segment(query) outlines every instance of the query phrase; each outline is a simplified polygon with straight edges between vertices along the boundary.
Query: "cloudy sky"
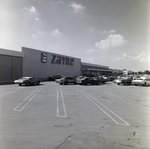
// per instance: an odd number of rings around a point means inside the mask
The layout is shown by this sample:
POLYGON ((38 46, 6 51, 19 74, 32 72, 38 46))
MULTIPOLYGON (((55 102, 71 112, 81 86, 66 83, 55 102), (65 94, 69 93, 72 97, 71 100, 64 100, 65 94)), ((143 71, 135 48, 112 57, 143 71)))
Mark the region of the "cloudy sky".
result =
POLYGON ((82 62, 109 66, 110 68, 117 69, 127 69, 135 71, 139 71, 150 70, 150 47, 149 43, 150 39, 150 0, 73 0, 75 1, 67 0, 0 0, 0 48, 18 51, 21 51, 21 47, 26 47, 75 57, 80 58, 82 62))

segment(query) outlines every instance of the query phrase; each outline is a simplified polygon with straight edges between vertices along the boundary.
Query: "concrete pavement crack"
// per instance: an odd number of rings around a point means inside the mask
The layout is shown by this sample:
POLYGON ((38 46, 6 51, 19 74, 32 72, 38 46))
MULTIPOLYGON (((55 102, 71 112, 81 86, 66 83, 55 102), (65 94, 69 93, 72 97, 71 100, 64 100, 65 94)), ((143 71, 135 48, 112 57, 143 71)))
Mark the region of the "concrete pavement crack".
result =
POLYGON ((58 145, 55 149, 59 149, 59 147, 60 147, 64 144, 76 134, 73 134, 69 136, 65 139, 65 141, 58 145))

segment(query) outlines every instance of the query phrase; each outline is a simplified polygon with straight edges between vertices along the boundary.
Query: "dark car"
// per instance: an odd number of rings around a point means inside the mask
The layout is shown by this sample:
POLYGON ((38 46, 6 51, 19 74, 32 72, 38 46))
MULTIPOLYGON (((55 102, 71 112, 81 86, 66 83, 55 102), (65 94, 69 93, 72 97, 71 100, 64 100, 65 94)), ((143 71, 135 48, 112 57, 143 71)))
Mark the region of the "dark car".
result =
POLYGON ((55 79, 58 79, 63 78, 59 75, 53 75, 52 77, 48 77, 46 78, 50 81, 55 81, 55 79))
POLYGON ((62 85, 62 84, 66 85, 70 83, 76 84, 76 78, 74 77, 64 77, 60 79, 59 83, 62 85))
POLYGON ((81 80, 80 85, 85 85, 89 84, 94 85, 99 85, 101 81, 100 80, 98 77, 86 77, 82 79, 81 80))
POLYGON ((27 85, 31 85, 35 84, 39 85, 41 81, 38 79, 31 77, 23 77, 19 79, 14 81, 14 83, 18 84, 20 87, 22 84, 27 85))
POLYGON ((102 84, 104 84, 110 80, 108 78, 99 76, 99 79, 102 84))
POLYGON ((99 78, 103 84, 104 84, 109 81, 109 78, 104 76, 99 76, 99 78))
POLYGON ((117 83, 118 85, 123 84, 124 85, 128 85, 132 84, 133 77, 128 77, 121 79, 121 80, 120 84, 119 82, 117 83))

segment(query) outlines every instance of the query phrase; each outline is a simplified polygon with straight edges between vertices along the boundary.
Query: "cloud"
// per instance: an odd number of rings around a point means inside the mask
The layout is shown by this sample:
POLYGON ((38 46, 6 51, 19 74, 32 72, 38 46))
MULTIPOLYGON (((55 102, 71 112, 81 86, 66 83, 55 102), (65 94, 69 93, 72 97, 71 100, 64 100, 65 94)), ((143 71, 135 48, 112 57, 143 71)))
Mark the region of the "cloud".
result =
POLYGON ((115 33, 117 31, 115 30, 110 30, 109 33, 115 33))
POLYGON ((78 5, 76 2, 72 1, 70 5, 69 6, 73 8, 75 12, 78 12, 76 13, 81 12, 86 9, 86 6, 81 6, 83 5, 79 3, 78 5))
POLYGON ((45 34, 43 32, 39 31, 37 33, 31 34, 31 38, 33 38, 35 40, 41 36, 43 34, 45 34))
POLYGON ((58 29, 54 29, 56 30, 52 31, 52 35, 56 36, 61 34, 59 30, 58 29))
POLYGON ((60 0, 56 3, 60 4, 64 4, 64 1, 62 0, 60 0))
POLYGON ((37 21, 41 20, 39 18, 35 18, 36 22, 37 21))
POLYGON ((118 62, 122 60, 122 58, 116 58, 117 63, 118 62))
POLYGON ((97 51, 94 49, 87 49, 86 52, 88 54, 95 52, 97 51))
POLYGON ((100 31, 100 34, 113 34, 117 31, 115 30, 108 30, 110 31, 105 30, 104 31, 100 31))
POLYGON ((127 55, 126 53, 123 53, 123 56, 124 58, 128 56, 127 55))
POLYGON ((33 34, 30 36, 34 39, 37 39, 37 34, 33 34))
POLYGON ((107 49, 111 47, 117 47, 123 45, 126 41, 123 35, 117 34, 112 34, 107 36, 109 37, 105 39, 100 41, 101 42, 95 42, 95 46, 99 48, 100 49, 107 49))
POLYGON ((30 6, 29 8, 25 7, 24 9, 31 13, 36 14, 37 14, 37 11, 34 6, 30 6))
POLYGON ((121 58, 117 58, 116 61, 126 61, 139 62, 150 62, 150 56, 145 54, 147 53, 144 51, 142 51, 139 55, 133 56, 129 55, 125 53, 124 52, 121 58))
POLYGON ((105 30, 103 31, 98 32, 101 34, 107 34, 109 32, 105 30))
POLYGON ((144 58, 146 54, 145 51, 141 51, 143 52, 139 55, 135 57, 134 56, 134 60, 139 60, 143 59, 144 61, 143 57, 144 58))

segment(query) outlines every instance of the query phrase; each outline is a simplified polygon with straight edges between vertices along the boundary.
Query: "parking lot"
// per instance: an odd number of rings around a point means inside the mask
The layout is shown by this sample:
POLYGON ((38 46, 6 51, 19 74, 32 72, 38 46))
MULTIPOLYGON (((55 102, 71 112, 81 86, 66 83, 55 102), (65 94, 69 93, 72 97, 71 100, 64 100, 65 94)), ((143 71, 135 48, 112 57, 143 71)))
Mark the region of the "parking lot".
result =
POLYGON ((134 86, 130 85, 126 86, 120 86, 111 82, 107 82, 106 84, 96 85, 60 85, 54 82, 43 82, 39 85, 27 86, 19 86, 15 84, 11 85, 0 85, 0 141, 1 149, 150 149, 150 144, 149 142, 150 138, 150 86, 145 87, 141 86, 134 86))

